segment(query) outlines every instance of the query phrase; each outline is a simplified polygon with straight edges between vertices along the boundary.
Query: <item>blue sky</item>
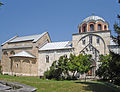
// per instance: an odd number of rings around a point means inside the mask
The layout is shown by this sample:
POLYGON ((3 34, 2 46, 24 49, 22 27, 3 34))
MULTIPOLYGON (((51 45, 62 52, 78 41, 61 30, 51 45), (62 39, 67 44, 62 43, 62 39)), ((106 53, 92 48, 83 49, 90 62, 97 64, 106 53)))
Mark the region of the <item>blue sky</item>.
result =
POLYGON ((20 36, 30 35, 39 34, 43 32, 48 31, 53 42, 54 41, 65 41, 72 40, 72 33, 78 33, 78 27, 77 29, 78 24, 82 22, 82 20, 86 18, 87 17, 92 15, 92 13, 95 13, 95 15, 99 16, 105 19, 109 24, 109 29, 113 31, 113 25, 117 20, 116 16, 118 15, 116 14, 120 14, 120 4, 118 4, 118 0, 1 0, 5 5, 1 7, 0 8, 0 44, 12 37, 16 35, 16 34, 20 36))

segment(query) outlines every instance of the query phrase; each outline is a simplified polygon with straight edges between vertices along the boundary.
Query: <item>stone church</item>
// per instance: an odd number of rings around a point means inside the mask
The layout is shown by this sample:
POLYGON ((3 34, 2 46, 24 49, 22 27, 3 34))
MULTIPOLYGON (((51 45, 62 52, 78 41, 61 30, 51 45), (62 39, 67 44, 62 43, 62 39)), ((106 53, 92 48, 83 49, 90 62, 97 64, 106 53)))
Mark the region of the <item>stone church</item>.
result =
POLYGON ((26 36, 21 37, 17 36, 14 37, 5 42, 1 45, 1 62, 3 74, 15 75, 22 76, 43 76, 44 72, 50 67, 53 62, 54 61, 59 59, 59 57, 65 55, 69 57, 69 56, 71 53, 77 55, 81 53, 86 54, 91 54, 92 56, 92 68, 88 73, 89 76, 95 76, 95 70, 99 67, 99 63, 98 61, 99 55, 103 54, 104 55, 109 54, 109 50, 111 39, 111 32, 109 29, 109 25, 107 21, 106 21, 102 18, 98 16, 90 16, 85 19, 79 25, 79 29, 78 33, 76 33, 72 34, 72 41, 58 42, 51 42, 50 36, 49 36, 48 32, 44 32, 44 33, 38 35, 26 36))

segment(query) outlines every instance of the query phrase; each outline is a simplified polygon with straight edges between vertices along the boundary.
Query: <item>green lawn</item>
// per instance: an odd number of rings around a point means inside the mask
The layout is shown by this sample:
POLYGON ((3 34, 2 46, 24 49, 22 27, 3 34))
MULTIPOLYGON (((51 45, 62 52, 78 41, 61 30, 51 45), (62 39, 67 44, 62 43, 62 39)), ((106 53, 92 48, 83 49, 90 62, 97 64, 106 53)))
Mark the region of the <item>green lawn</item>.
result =
POLYGON ((120 92, 120 91, 115 91, 114 89, 107 86, 103 83, 95 82, 88 82, 72 81, 63 81, 47 80, 43 80, 38 78, 40 77, 17 77, 5 75, 0 75, 0 80, 11 81, 17 82, 25 84, 38 88, 38 91, 36 92, 120 92))

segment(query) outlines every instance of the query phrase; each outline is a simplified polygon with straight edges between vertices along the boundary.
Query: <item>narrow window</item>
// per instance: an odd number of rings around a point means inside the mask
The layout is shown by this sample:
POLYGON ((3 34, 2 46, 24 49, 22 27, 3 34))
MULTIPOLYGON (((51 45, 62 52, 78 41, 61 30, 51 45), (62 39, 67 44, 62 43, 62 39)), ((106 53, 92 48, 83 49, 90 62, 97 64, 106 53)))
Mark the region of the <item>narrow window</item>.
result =
POLYGON ((92 36, 90 34, 89 39, 89 43, 92 44, 92 36))
POLYGON ((90 26, 90 31, 94 31, 94 25, 92 23, 90 26))
POLYGON ((18 64, 16 64, 16 68, 18 68, 18 64))
POLYGON ((46 63, 49 63, 49 57, 50 56, 46 55, 46 63))
POLYGON ((64 57, 67 58, 67 54, 65 54, 64 57))
POLYGON ((82 51, 83 55, 85 55, 85 51, 82 51))
POLYGON ((98 30, 102 30, 102 28, 101 24, 98 24, 98 30))
POLYGON ((105 24, 104 29, 105 30, 107 30, 107 26, 105 24))
POLYGON ((86 26, 83 27, 83 32, 86 32, 86 26))
POLYGON ((96 38, 97 44, 100 44, 100 38, 98 37, 96 38))
POLYGON ((82 40, 82 45, 85 45, 85 39, 82 40))
POLYGON ((3 53, 4 55, 8 55, 7 51, 4 51, 3 53))

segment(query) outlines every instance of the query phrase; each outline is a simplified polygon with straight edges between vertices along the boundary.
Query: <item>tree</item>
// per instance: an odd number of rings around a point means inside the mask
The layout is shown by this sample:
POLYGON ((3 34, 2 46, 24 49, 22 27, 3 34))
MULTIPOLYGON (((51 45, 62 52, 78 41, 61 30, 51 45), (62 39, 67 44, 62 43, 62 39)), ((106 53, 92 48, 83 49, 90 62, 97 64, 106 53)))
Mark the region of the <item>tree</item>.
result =
MULTIPOLYGON (((114 30, 117 34, 117 37, 113 36, 114 41, 118 43, 119 47, 120 45, 120 23, 115 23, 114 26, 114 30)), ((120 15, 117 15, 118 20, 120 21, 120 15)), ((120 2, 120 0, 119 0, 119 4, 120 2)))
POLYGON ((58 61, 53 62, 52 66, 49 68, 51 69, 46 72, 43 74, 47 77, 45 78, 52 79, 60 80, 67 79, 76 79, 77 77, 75 76, 75 72, 80 73, 80 74, 87 73, 90 68, 91 64, 90 60, 91 56, 89 55, 85 55, 81 54, 77 56, 76 56, 72 54, 71 53, 70 58, 64 57, 66 56, 61 56, 58 61))
POLYGON ((4 5, 4 4, 0 2, 0 6, 4 5))
POLYGON ((120 85, 120 55, 118 54, 113 53, 115 52, 111 52, 112 57, 112 61, 110 62, 109 66, 111 70, 111 79, 114 84, 120 85))
POLYGON ((69 60, 68 63, 68 67, 69 71, 73 74, 72 77, 75 77, 75 72, 77 72, 77 58, 74 54, 70 54, 69 60))
POLYGON ((89 70, 91 66, 91 55, 86 55, 88 54, 82 55, 84 54, 79 54, 77 57, 77 64, 76 62, 77 68, 77 72, 81 74, 87 73, 89 70))
POLYGON ((68 76, 69 76, 68 69, 68 64, 67 66, 68 58, 64 56, 61 56, 58 61, 54 61, 51 67, 50 66, 50 70, 47 70, 44 74, 45 77, 49 79, 52 79, 61 80, 65 79, 66 74, 68 76))
MULTIPOLYGON (((114 83, 118 85, 120 85, 120 55, 118 51, 118 54, 117 54, 113 52, 109 53, 112 55, 112 62, 110 62, 110 66, 112 74, 112 78, 113 82, 114 83)), ((119 50, 120 48, 120 23, 116 23, 118 24, 114 24, 114 30, 117 34, 117 37, 112 37, 116 39, 114 41, 119 45, 117 46, 119 50)), ((117 16, 117 17, 120 22, 120 15, 117 16)), ((120 3, 120 0, 117 1, 120 3)))
POLYGON ((110 67, 110 63, 112 59, 113 58, 109 55, 103 56, 105 55, 101 55, 99 59, 100 64, 101 63, 99 68, 100 69, 96 70, 96 75, 97 75, 101 78, 105 80, 109 80, 111 75, 110 67))

